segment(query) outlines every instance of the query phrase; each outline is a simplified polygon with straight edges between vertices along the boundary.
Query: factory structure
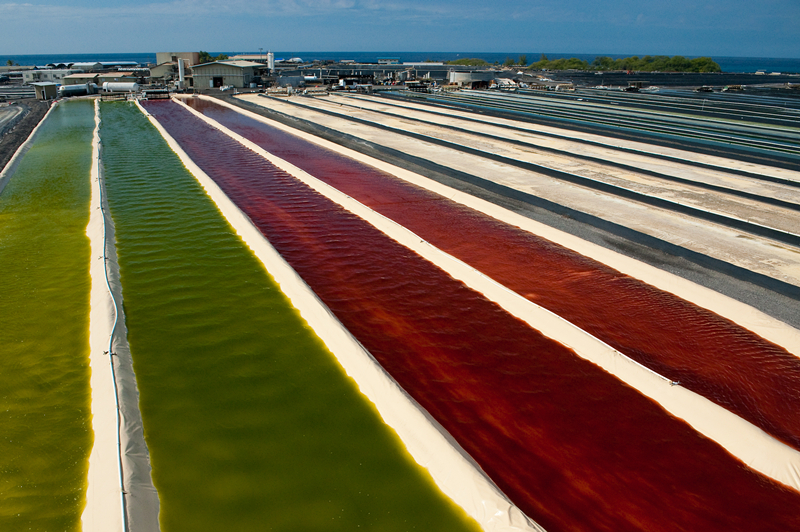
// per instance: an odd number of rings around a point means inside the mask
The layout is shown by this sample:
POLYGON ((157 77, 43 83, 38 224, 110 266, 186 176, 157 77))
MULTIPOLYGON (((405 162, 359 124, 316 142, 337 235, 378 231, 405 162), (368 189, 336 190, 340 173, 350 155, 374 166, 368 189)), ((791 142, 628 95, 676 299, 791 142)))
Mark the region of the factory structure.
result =
MULTIPOLYGON (((402 62, 400 57, 381 57, 370 63, 357 63, 351 60, 307 62, 298 57, 276 58, 274 53, 244 54, 201 63, 199 52, 157 52, 155 64, 143 65, 128 61, 108 62, 72 62, 25 67, 5 67, 1 73, 8 84, 14 84, 20 97, 50 98, 111 92, 128 93, 144 90, 166 90, 176 92, 204 92, 218 90, 266 89, 299 90, 356 90, 360 92, 406 89, 419 91, 442 90, 460 88, 513 90, 518 87, 555 90, 564 88, 564 84, 541 78, 512 69, 499 67, 472 67, 434 62, 402 62)), ((4 98, 0 88, 0 99, 4 98)))
POLYGON ((259 54, 243 54, 220 60, 200 64, 193 58, 185 58, 184 68, 181 72, 179 54, 158 54, 159 64, 151 68, 151 80, 176 84, 180 88, 201 92, 210 89, 236 89, 290 87, 294 89, 314 87, 333 89, 362 86, 385 87, 408 83, 421 85, 487 88, 493 85, 512 85, 525 82, 521 79, 526 77, 535 85, 546 89, 549 82, 554 89, 557 83, 539 80, 535 77, 508 69, 467 67, 459 65, 449 65, 439 62, 401 62, 399 58, 379 58, 373 63, 357 63, 348 60, 307 62, 298 57, 278 58, 271 52, 259 54))

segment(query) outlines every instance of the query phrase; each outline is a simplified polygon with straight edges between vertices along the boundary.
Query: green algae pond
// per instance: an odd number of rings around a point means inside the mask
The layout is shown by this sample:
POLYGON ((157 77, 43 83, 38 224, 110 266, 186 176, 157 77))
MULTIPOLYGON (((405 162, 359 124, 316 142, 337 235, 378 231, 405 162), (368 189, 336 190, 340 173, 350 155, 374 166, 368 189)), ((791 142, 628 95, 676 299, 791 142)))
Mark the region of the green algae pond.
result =
POLYGON ((370 530, 480 530, 477 524, 438 490, 427 472, 413 461, 401 442, 296 311, 261 264, 230 227, 209 198, 141 112, 130 103, 103 103, 101 127, 107 194, 115 225, 126 321, 138 386, 145 434, 161 505, 161 530, 370 530))
POLYGON ((85 505, 88 459, 93 439, 90 409, 89 331, 90 247, 85 231, 89 219, 91 146, 95 110, 91 101, 78 101, 59 104, 41 126, 39 135, 0 196, 0 316, 0 452, 0 531, 80 531, 80 516, 85 505))

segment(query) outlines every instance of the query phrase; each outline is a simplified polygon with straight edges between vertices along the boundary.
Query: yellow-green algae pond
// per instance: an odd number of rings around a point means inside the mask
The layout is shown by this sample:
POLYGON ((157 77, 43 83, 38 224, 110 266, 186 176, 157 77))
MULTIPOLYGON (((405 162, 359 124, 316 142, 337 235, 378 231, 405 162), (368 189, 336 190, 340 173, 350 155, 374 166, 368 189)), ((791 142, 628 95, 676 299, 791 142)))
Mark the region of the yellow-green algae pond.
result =
POLYGON ((133 104, 117 102, 101 104, 101 131, 107 193, 116 232, 126 322, 139 391, 145 438, 151 455, 153 479, 161 502, 160 522, 163 531, 242 531, 379 530, 385 532, 415 530, 479 530, 477 523, 438 490, 426 470, 416 464, 398 439, 294 308, 259 261, 243 243, 144 115, 133 104))
POLYGON ((90 247, 85 231, 89 219, 91 147, 94 118, 93 102, 81 101, 59 104, 41 126, 40 133, 0 196, 0 348, 0 531, 79 531, 87 482, 88 458, 93 440, 90 409, 89 337, 90 247))

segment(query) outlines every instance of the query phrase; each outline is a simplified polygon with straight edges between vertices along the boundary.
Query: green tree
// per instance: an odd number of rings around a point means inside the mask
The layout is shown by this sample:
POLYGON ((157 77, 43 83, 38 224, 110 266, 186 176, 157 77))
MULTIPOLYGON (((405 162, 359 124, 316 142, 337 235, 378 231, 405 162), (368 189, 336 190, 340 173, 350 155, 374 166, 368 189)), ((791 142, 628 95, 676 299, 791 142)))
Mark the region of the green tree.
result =
POLYGON ((509 67, 514 65, 514 60, 509 57, 507 57, 503 64, 504 66, 509 67))
POLYGON ((6 63, 8 67, 9 66, 14 66, 14 61, 10 59, 8 59, 6 63))
POLYGON ((521 55, 520 54, 517 64, 518 64, 522 66, 527 66, 528 64, 527 55, 523 55, 525 54, 521 55))
POLYGON ((543 54, 543 59, 531 65, 530 68, 540 70, 590 70, 591 68, 587 61, 576 58, 564 58, 552 60, 548 60, 543 54))
POLYGON ((614 62, 610 57, 606 56, 600 56, 595 58, 591 65, 593 69, 600 70, 609 70, 613 68, 614 62))
POLYGON ((209 63, 215 61, 225 60, 229 58, 229 56, 225 54, 221 54, 215 57, 209 53, 204 51, 199 51, 199 60, 200 64, 209 63))
POLYGON ((721 68, 718 63, 714 61, 709 57, 702 57, 691 60, 692 67, 692 71, 697 72, 721 72, 721 68))

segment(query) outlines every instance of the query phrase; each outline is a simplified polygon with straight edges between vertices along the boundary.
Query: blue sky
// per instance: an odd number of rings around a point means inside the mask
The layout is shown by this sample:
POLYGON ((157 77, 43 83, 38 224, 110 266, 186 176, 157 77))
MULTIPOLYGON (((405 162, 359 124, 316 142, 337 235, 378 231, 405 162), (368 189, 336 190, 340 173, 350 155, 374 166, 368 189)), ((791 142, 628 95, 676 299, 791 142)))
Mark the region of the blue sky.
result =
POLYGON ((800 57, 800 0, 565 0, 456 0, 168 0, 149 3, 124 0, 0 0, 0 55, 108 52, 112 53, 170 51, 256 51, 260 48, 278 50, 331 51, 391 51, 514 52, 537 54, 541 52, 776 57, 800 57))

